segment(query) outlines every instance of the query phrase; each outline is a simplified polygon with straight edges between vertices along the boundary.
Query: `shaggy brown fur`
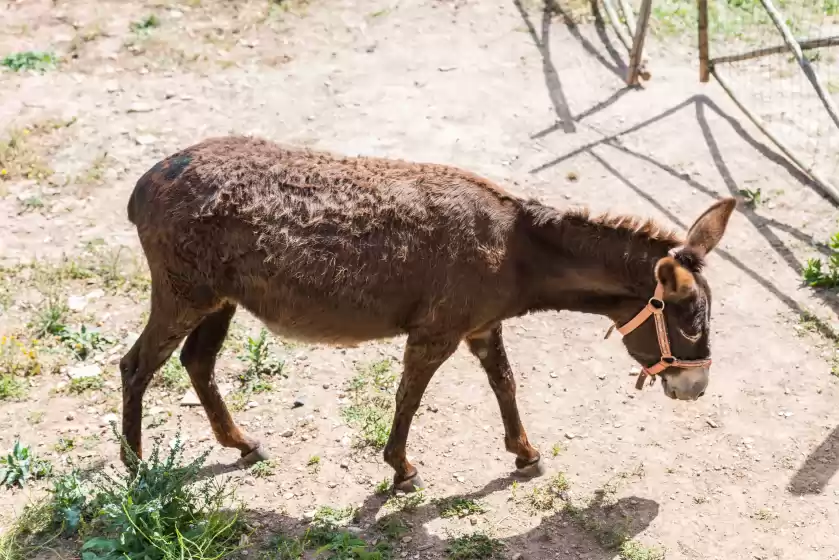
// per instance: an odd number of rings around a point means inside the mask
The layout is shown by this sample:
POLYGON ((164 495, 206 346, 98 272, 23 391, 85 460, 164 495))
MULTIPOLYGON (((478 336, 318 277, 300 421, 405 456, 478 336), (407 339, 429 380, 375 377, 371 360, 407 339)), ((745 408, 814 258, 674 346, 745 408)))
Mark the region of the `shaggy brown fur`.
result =
MULTIPOLYGON (((652 222, 625 217, 590 217, 583 211, 562 212, 513 196, 483 178, 452 167, 370 158, 345 158, 284 147, 256 138, 228 137, 207 140, 161 161, 139 180, 129 202, 128 216, 136 226, 152 275, 151 315, 145 330, 121 363, 124 395, 123 430, 130 446, 140 452, 141 399, 151 377, 186 335, 181 357, 221 444, 238 448, 249 460, 262 458, 257 441, 242 433, 230 417, 213 379, 214 363, 237 305, 245 307, 276 333, 291 338, 338 344, 353 344, 377 338, 408 334, 394 423, 384 457, 395 470, 395 482, 404 487, 420 484, 416 469, 405 459, 405 446, 412 417, 434 372, 465 340, 486 371, 501 408, 507 449, 515 454, 518 468, 538 467, 539 453, 529 444, 515 403, 515 384, 501 338, 502 320, 542 309, 564 309, 605 314, 618 323, 630 319, 654 292, 656 263, 672 263, 663 269, 674 282, 683 261, 691 267, 686 278, 696 280, 690 299, 681 296, 668 320, 695 338, 674 337, 674 354, 686 360, 708 356, 708 289, 698 272, 702 252, 676 260, 666 255, 682 241, 652 222)), ((625 339, 630 353, 646 365, 659 359, 654 329, 648 325, 625 339)))

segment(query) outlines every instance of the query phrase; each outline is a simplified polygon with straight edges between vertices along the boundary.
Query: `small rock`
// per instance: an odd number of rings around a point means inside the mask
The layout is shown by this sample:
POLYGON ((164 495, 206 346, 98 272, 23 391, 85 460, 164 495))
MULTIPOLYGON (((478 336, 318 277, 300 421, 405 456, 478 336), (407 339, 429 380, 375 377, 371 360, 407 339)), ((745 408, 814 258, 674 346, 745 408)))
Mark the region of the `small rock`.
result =
POLYGON ((477 525, 478 521, 476 518, 472 517, 471 516, 470 521, 471 525, 477 525))
POLYGON ((93 300, 103 297, 105 294, 104 290, 100 289, 97 289, 90 292, 84 296, 86 300, 90 301, 93 300))
POLYGON ((100 420, 100 426, 105 427, 109 426, 112 423, 117 423, 118 419, 117 415, 113 413, 110 413, 103 416, 100 420))
POLYGON ((313 520, 316 514, 316 510, 309 510, 311 511, 304 512, 304 518, 307 520, 313 520))
POLYGON ((558 374, 554 372, 551 372, 550 375, 551 378, 558 378, 558 374))
POLYGON ((283 437, 287 437, 285 438, 292 437, 294 433, 294 430, 292 429, 288 429, 279 434, 283 437))
POLYGON ((144 113, 153 111, 155 109, 151 105, 141 102, 132 103, 127 112, 130 113, 144 113))
POLYGON ((330 385, 329 383, 325 383, 322 385, 323 389, 329 389, 330 385))
POLYGON ((69 296, 67 302, 67 307, 72 311, 81 311, 85 308, 87 304, 87 300, 85 296, 69 296))
POLYGON ((426 409, 433 413, 436 413, 440 410, 434 405, 428 405, 426 409))
POLYGON ((342 460, 340 463, 340 468, 345 469, 349 469, 349 465, 347 461, 346 460, 342 460))
POLYGON ((566 432, 565 435, 566 438, 570 440, 572 440, 576 437, 575 436, 572 432, 566 432))
POLYGON ((296 397, 293 403, 293 408, 297 408, 301 407, 305 405, 305 402, 302 397, 296 397))
POLYGON ((70 413, 66 415, 66 420, 69 421, 73 421, 75 418, 74 414, 70 413))
POLYGON ((414 539, 410 536, 406 536, 401 539, 401 542, 404 544, 410 543, 414 539))
POLYGON ((522 560, 523 556, 522 553, 515 553, 511 558, 511 560, 522 560))
POLYGON ((180 406, 186 406, 184 407, 194 406, 198 406, 201 404, 199 399, 197 395, 193 389, 188 389, 181 399, 180 406))
POLYGON ((360 527, 354 526, 348 526, 347 528, 347 532, 357 536, 361 535, 363 531, 360 527))
POLYGON ((68 368, 67 373, 70 379, 79 379, 99 376, 102 371, 101 367, 95 364, 88 364, 90 365, 77 366, 68 368))
POLYGON ((247 403, 247 407, 250 408, 255 408, 259 406, 258 402, 254 401, 250 401, 247 403))
POLYGON ((153 135, 142 134, 140 135, 136 135, 134 139, 138 145, 148 145, 156 143, 159 139, 153 135))
POLYGON ((708 425, 712 428, 719 428, 719 424, 715 421, 712 419, 707 419, 706 421, 708 425))

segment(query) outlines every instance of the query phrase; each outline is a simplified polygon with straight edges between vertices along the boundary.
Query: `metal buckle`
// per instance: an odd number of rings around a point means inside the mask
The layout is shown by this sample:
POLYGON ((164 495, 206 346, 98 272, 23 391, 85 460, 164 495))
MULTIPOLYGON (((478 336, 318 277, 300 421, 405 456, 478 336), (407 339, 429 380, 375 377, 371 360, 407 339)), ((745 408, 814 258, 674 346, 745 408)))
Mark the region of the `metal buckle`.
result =
POLYGON ((648 300, 648 305, 652 306, 654 312, 662 313, 665 307, 665 302, 655 297, 653 297, 648 300))

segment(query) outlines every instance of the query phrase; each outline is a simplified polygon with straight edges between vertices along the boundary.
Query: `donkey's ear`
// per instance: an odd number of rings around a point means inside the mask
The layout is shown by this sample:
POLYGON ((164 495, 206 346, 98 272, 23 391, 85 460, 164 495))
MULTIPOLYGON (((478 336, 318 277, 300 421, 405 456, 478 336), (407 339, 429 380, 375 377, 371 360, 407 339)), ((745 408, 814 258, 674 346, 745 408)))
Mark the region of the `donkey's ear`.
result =
POLYGON ((700 216, 691 227, 687 235, 685 247, 696 253, 698 257, 702 258, 714 249, 722 238, 731 215, 736 206, 736 198, 725 198, 715 203, 700 216))
POLYGON ((695 294, 697 290, 697 286, 695 278, 692 272, 680 264, 675 258, 669 256, 660 259, 656 265, 655 270, 655 274, 657 281, 664 287, 664 299, 674 301, 682 300, 695 294))

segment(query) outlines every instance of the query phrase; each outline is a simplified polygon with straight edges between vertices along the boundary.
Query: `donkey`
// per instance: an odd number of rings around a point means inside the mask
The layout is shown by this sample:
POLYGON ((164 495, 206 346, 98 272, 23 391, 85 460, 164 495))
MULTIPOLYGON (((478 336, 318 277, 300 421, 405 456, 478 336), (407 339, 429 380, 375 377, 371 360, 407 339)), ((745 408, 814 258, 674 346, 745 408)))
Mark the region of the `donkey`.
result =
POLYGON ((394 469, 394 487, 408 492, 423 485, 416 468, 406 458, 406 443, 411 422, 431 377, 463 341, 482 364, 498 402, 505 431, 504 442, 522 476, 543 474, 539 453, 529 442, 516 405, 516 386, 502 338, 503 320, 542 310, 570 310, 607 316, 625 335, 623 345, 648 375, 661 377, 664 393, 673 399, 696 400, 708 386, 711 291, 701 273, 705 256, 719 243, 735 205, 735 199, 717 201, 696 220, 684 240, 651 222, 623 216, 592 217, 585 211, 562 211, 514 196, 487 180, 454 167, 363 157, 349 158, 280 146, 265 140, 247 137, 211 138, 164 159, 139 178, 128 205, 128 218, 136 227, 152 276, 150 317, 141 335, 120 362, 123 390, 123 434, 130 448, 141 456, 141 401, 153 375, 186 336, 180 356, 220 445, 239 449, 243 465, 268 458, 264 448, 235 424, 214 381, 214 365, 237 305, 249 310, 276 334, 298 340, 344 345, 407 334, 403 374, 397 391, 395 414, 383 458, 394 469))

